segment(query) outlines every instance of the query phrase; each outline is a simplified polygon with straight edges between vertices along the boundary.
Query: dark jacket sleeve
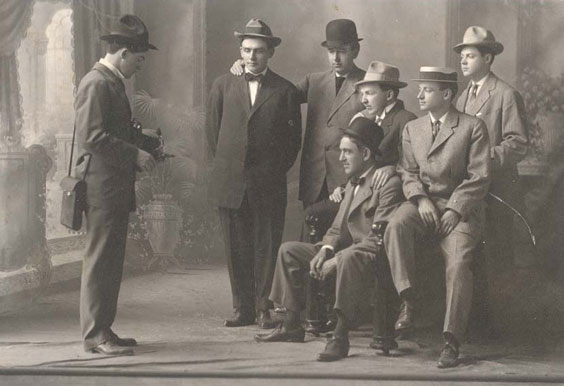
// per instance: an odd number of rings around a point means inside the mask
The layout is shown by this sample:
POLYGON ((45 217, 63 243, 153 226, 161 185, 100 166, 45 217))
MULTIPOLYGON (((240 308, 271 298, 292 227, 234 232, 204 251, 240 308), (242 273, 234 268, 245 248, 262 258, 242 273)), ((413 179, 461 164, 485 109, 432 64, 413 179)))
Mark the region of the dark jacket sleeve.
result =
POLYGON ((208 146, 210 156, 212 159, 215 155, 223 111, 223 94, 221 85, 218 79, 213 84, 210 91, 206 108, 206 114, 205 127, 208 146))
POLYGON ((301 130, 302 126, 301 121, 301 110, 299 100, 298 91, 293 86, 290 92, 288 92, 287 105, 287 133, 288 143, 286 155, 286 171, 290 169, 294 163, 301 147, 301 130))

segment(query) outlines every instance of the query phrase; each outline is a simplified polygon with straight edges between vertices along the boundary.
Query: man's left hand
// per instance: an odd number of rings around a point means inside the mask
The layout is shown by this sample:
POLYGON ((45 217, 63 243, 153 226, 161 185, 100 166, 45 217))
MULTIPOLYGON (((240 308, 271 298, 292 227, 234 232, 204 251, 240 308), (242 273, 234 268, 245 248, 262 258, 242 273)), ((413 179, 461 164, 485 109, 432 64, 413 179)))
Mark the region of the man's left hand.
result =
POLYGON ((376 170, 373 177, 373 186, 375 189, 379 189, 386 184, 389 179, 394 175, 395 171, 395 167, 393 166, 385 166, 376 170))
POLYGON ((457 225, 460 221, 461 217, 459 213, 449 209, 447 209, 441 217, 438 232, 437 232, 439 236, 444 237, 451 233, 452 231, 457 225))
POLYGON ((326 279, 333 274, 336 270, 337 259, 336 256, 326 261, 325 261, 322 266, 320 272, 319 277, 322 281, 326 279))

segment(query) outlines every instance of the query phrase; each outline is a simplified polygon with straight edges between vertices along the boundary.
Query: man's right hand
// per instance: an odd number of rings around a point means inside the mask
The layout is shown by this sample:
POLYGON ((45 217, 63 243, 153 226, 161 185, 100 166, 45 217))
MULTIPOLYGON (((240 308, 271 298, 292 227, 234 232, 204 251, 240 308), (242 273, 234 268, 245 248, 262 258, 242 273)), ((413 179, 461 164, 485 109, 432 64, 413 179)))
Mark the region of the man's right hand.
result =
POLYGON ((329 197, 330 201, 337 203, 339 203, 341 202, 343 198, 343 194, 345 189, 339 186, 337 187, 336 187, 332 194, 329 197))
POLYGON ((156 161, 152 155, 144 150, 138 149, 138 152, 136 160, 136 165, 139 170, 143 172, 148 172, 154 169, 156 165, 156 161))
POLYGON ((440 219, 439 212, 434 204, 428 197, 422 196, 417 199, 418 206, 418 210, 422 220, 426 226, 434 231, 438 230, 440 223, 440 219))
POLYGON ((327 254, 333 252, 327 248, 321 248, 310 262, 310 276, 315 279, 320 279, 321 271, 323 264, 327 258, 327 254))
POLYGON ((235 61, 230 69, 231 74, 236 75, 234 76, 239 76, 243 75, 244 71, 244 61, 241 59, 239 59, 235 61))

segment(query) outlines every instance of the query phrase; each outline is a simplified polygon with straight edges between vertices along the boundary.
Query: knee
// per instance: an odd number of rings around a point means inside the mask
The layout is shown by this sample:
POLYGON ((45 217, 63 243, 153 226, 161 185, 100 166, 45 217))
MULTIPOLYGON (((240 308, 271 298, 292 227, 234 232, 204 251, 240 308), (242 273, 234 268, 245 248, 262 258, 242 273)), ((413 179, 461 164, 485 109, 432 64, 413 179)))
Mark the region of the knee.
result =
POLYGON ((291 264, 294 260, 293 256, 294 254, 293 252, 296 248, 296 244, 299 242, 291 241, 290 242, 286 242, 281 245, 279 249, 278 258, 278 263, 281 264, 286 265, 291 264))
POLYGON ((337 269, 340 270, 345 270, 349 269, 357 264, 357 261, 356 254, 351 251, 343 250, 339 255, 337 262, 337 269))

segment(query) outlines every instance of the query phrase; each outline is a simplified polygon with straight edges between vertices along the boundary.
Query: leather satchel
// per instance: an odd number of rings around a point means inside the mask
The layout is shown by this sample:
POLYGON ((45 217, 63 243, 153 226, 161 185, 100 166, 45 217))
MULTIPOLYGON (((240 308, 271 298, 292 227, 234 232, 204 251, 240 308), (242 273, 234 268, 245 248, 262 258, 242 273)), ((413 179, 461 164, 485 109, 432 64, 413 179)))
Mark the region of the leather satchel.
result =
POLYGON ((62 200, 60 221, 62 225, 72 230, 77 231, 81 230, 83 214, 86 210, 87 204, 86 183, 85 178, 88 171, 91 156, 89 156, 84 174, 81 178, 72 177, 71 174, 76 128, 74 128, 69 164, 68 175, 63 178, 60 183, 63 193, 62 200))

